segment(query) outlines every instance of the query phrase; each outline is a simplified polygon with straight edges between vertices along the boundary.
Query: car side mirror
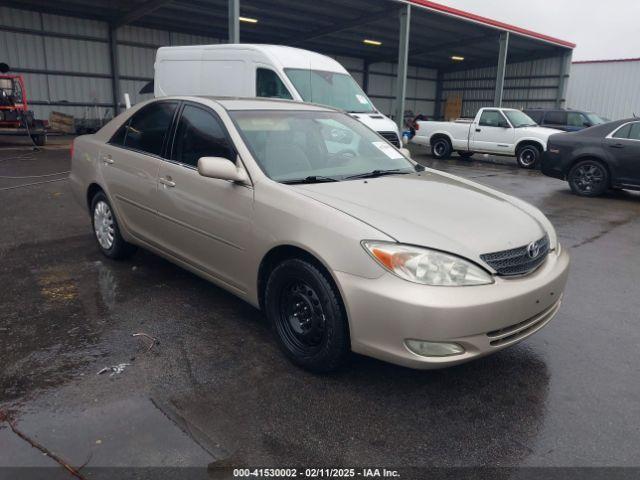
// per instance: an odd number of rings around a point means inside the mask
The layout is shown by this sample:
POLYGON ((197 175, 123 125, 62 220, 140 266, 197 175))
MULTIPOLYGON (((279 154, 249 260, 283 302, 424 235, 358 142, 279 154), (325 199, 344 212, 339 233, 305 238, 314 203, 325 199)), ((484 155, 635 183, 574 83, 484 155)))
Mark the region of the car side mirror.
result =
POLYGON ((499 126, 506 129, 510 128, 510 125, 507 123, 501 123, 499 126))
POLYGON ((409 149, 405 148, 400 148, 399 151, 406 157, 410 159, 411 157, 411 152, 409 149))
POLYGON ((229 159, 221 157, 201 157, 198 161, 198 170, 199 174, 205 177, 233 181, 233 182, 246 183, 248 182, 248 176, 245 170, 242 166, 238 166, 229 159))
POLYGON ((587 128, 592 126, 592 123, 588 122, 583 122, 583 126, 587 128))

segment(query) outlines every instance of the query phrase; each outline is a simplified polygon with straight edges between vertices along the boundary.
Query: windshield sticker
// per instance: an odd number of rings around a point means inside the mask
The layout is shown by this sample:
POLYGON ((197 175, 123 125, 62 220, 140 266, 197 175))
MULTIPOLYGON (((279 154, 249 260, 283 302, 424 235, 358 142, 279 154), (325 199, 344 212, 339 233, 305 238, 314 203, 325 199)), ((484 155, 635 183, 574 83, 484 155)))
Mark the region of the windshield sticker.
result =
POLYGON ((399 159, 404 158, 402 154, 392 146, 385 142, 372 142, 375 147, 376 147, 383 153, 391 159, 399 159))
POLYGON ((362 104, 368 105, 367 104, 369 103, 366 97, 360 94, 356 94, 356 97, 358 101, 362 104))

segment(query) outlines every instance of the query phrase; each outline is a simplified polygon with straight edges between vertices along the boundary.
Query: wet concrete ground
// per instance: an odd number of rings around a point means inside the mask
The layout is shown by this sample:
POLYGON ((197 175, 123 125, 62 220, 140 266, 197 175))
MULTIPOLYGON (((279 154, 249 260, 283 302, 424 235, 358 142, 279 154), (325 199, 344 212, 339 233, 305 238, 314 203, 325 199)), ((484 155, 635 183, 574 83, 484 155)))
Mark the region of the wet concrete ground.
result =
MULTIPOLYGON (((354 466, 640 466, 640 260, 640 194, 619 191, 594 200, 571 196, 566 183, 515 168, 513 160, 438 162, 418 151, 415 158, 427 165, 473 179, 531 202, 549 216, 572 257, 572 269, 563 307, 553 323, 525 342, 488 358, 448 370, 417 372, 355 355, 348 367, 333 375, 315 376, 293 366, 280 354, 260 313, 231 295, 156 256, 142 251, 126 262, 112 262, 101 256, 91 234, 88 215, 73 200, 62 174, 40 178, 12 178, 63 172, 69 169, 67 140, 58 138, 42 152, 30 154, 25 145, 0 144, 0 409, 9 412, 17 428, 76 467, 131 466, 283 465, 354 466), (160 340, 150 351, 136 333, 142 331, 160 340), (127 363, 121 374, 97 374, 103 367, 127 363)), ((13 433, 4 422, 0 427, 0 466, 53 466, 59 478, 71 478, 57 464, 13 433)))

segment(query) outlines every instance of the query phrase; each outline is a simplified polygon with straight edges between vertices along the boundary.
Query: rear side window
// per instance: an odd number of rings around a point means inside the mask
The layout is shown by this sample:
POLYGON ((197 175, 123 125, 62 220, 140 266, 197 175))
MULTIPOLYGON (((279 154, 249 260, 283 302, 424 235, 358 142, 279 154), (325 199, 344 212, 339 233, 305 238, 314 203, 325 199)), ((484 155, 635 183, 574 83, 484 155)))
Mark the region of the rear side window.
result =
POLYGON ((613 136, 615 138, 628 139, 631 131, 632 124, 627 124, 615 132, 613 136))
POLYGON ((551 111, 546 113, 544 121, 544 124, 553 125, 567 125, 567 117, 566 112, 558 111, 551 111))
POLYGON ((537 123, 540 124, 542 121, 544 111, 530 110, 525 110, 525 113, 532 119, 537 123))
POLYGON ((486 110, 482 113, 479 124, 482 126, 490 126, 497 127, 505 125, 506 121, 502 115, 499 111, 491 110, 486 110))
POLYGON ((177 104, 169 102, 160 102, 149 105, 133 115, 127 123, 121 127, 109 143, 155 155, 161 155, 164 141, 169 127, 173 118, 177 104))
POLYGON ((264 68, 258 68, 256 72, 256 96, 259 97, 277 98, 288 99, 292 99, 291 95, 282 81, 274 71, 264 68))
POLYGON ((631 125, 630 133, 628 138, 634 140, 640 140, 640 123, 636 122, 631 125))
POLYGON ((235 151, 227 137, 225 129, 220 120, 211 112, 201 108, 190 105, 186 105, 181 116, 177 130, 172 159, 178 162, 195 167, 201 157, 223 157, 235 162, 235 151))

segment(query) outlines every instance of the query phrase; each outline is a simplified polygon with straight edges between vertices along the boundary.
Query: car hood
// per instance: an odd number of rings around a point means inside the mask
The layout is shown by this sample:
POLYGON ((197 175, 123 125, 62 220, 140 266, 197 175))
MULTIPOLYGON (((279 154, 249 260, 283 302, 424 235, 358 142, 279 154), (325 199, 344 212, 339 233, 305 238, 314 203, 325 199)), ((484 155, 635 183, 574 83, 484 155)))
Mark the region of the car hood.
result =
POLYGON ((299 192, 360 220, 384 233, 398 242, 428 247, 457 254, 480 262, 480 255, 523 246, 544 236, 545 230, 537 219, 509 200, 507 196, 464 180, 428 170, 419 174, 389 176, 370 179, 294 186, 299 192))
POLYGON ((537 127, 523 127, 520 129, 522 132, 526 132, 526 134, 540 138, 547 138, 555 134, 564 132, 561 130, 544 127, 535 126, 537 127))
POLYGON ((351 114, 352 117, 357 119, 367 126, 373 130, 377 132, 393 132, 398 133, 398 129, 396 125, 392 120, 385 116, 379 113, 368 113, 364 114, 351 114))

